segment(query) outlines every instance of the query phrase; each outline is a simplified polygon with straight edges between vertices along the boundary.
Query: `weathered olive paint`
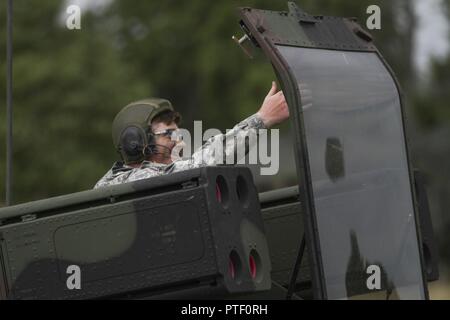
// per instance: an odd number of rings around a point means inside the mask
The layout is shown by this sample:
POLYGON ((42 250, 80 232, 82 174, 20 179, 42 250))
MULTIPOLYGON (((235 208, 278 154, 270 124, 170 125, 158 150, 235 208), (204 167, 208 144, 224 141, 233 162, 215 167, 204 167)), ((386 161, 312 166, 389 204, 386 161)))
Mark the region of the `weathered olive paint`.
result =
POLYGON ((269 289, 271 283, 270 272, 271 266, 257 194, 249 168, 223 167, 201 168, 164 176, 29 203, 0 210, 2 262, 2 274, 6 280, 1 285, 3 298, 26 299, 80 299, 143 294, 150 296, 162 289, 175 290, 181 285, 189 287, 200 283, 213 284, 225 293, 251 292, 269 289), (67 268, 72 264, 81 268, 81 290, 70 290, 66 288, 67 268), (241 259, 241 270, 237 279, 232 279, 229 270, 229 255, 234 250, 241 259), (251 278, 248 263, 249 256, 252 250, 257 250, 261 263, 256 279, 251 278), (222 204, 217 200, 216 181, 220 175, 224 182, 222 204), (238 176, 244 182, 245 192, 238 196, 238 176))
MULTIPOLYGON (((354 19, 348 18, 317 16, 312 16, 300 10, 294 3, 290 2, 288 11, 279 12, 249 8, 241 8, 239 12, 242 20, 241 25, 243 29, 256 46, 260 47, 271 62, 280 82, 290 108, 292 128, 295 142, 294 146, 299 184, 299 196, 304 216, 304 223, 306 234, 306 244, 309 249, 310 266, 312 271, 313 289, 315 297, 324 299, 328 298, 329 287, 327 281, 331 279, 325 274, 320 239, 320 229, 313 190, 312 169, 308 147, 308 142, 303 108, 309 105, 317 94, 306 94, 307 88, 303 87, 305 83, 301 70, 294 70, 303 57, 295 53, 310 50, 344 53, 350 52, 366 55, 375 55, 380 63, 389 74, 389 83, 393 83, 396 88, 396 98, 401 101, 397 107, 403 121, 399 122, 398 129, 405 133, 405 117, 403 111, 399 86, 392 72, 373 43, 371 35, 358 25, 354 19), (292 54, 287 58, 287 51, 292 54)), ((414 223, 413 232, 417 242, 412 239, 414 245, 421 243, 418 219, 417 206, 413 188, 413 179, 408 154, 406 158, 410 187, 408 192, 412 195, 413 217, 414 223)), ((343 166, 345 159, 341 153, 328 152, 328 155, 337 156, 334 162, 327 162, 328 173, 336 182, 346 174, 343 166)), ((421 297, 428 297, 423 267, 423 258, 422 249, 419 244, 416 251, 420 253, 414 258, 422 272, 422 276, 416 277, 418 286, 421 286, 421 297)), ((307 69, 310 74, 317 72, 325 78, 328 71, 318 63, 313 70, 307 69)), ((352 94, 353 86, 342 89, 346 95, 352 94)), ((408 153, 405 138, 398 148, 405 148, 408 153)), ((333 136, 330 141, 333 146, 339 146, 333 136)))

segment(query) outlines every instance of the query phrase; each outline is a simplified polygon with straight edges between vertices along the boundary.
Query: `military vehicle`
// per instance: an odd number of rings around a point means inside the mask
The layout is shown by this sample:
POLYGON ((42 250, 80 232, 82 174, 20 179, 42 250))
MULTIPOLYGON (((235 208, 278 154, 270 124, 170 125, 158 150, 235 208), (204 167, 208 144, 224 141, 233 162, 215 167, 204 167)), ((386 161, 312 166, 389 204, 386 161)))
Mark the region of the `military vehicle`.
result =
POLYGON ((249 168, 234 166, 209 167, 7 207, 0 210, 0 299, 95 299, 99 298, 136 299, 401 299, 428 299, 427 282, 438 279, 437 258, 423 180, 413 169, 408 152, 402 96, 395 76, 373 43, 372 37, 351 18, 308 15, 291 2, 284 12, 239 8, 240 24, 245 35, 234 40, 251 56, 251 47, 260 49, 267 56, 282 87, 289 105, 298 179, 298 185, 258 194, 249 168))

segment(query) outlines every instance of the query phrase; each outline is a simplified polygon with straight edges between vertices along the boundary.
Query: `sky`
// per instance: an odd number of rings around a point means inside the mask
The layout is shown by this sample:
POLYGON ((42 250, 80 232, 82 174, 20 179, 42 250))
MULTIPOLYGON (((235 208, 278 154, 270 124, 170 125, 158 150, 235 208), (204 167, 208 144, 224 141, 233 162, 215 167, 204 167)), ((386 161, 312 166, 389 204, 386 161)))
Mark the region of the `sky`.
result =
POLYGON ((440 4, 441 0, 414 0, 416 13, 419 20, 418 23, 418 30, 415 36, 415 41, 416 41, 414 58, 416 66, 419 71, 425 71, 431 57, 445 57, 449 49, 449 22, 446 16, 442 11, 440 4))

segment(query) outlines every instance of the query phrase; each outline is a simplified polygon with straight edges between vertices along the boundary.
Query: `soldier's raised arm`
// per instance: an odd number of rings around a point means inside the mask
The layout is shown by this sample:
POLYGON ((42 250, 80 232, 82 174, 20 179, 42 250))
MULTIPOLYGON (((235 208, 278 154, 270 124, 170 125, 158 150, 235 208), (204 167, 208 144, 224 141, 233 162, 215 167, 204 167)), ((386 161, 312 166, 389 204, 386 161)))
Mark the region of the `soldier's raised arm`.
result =
MULTIPOLYGON (((199 150, 195 151, 190 159, 175 161, 168 169, 169 172, 174 172, 202 166, 210 166, 225 163, 227 158, 240 154, 236 151, 244 147, 247 151, 254 146, 250 143, 256 141, 249 139, 250 145, 245 145, 246 141, 246 137, 253 133, 257 136, 260 129, 267 129, 288 119, 289 115, 288 107, 283 92, 277 90, 276 82, 272 82, 272 86, 265 98, 258 112, 242 121, 224 134, 220 134, 210 138, 199 150)), ((237 162, 240 159, 236 158, 237 162)))

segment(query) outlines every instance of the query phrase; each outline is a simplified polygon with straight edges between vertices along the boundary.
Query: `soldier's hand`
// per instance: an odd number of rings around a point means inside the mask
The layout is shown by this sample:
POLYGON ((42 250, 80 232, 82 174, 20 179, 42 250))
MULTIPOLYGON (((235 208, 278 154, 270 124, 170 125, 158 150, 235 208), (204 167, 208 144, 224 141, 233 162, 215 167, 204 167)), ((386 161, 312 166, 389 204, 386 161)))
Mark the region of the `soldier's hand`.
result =
POLYGON ((269 128, 286 120, 289 118, 289 110, 284 95, 282 91, 277 91, 277 87, 275 82, 273 80, 272 86, 263 103, 258 113, 261 119, 264 123, 267 128, 269 128))

